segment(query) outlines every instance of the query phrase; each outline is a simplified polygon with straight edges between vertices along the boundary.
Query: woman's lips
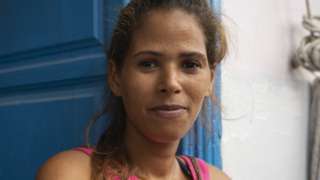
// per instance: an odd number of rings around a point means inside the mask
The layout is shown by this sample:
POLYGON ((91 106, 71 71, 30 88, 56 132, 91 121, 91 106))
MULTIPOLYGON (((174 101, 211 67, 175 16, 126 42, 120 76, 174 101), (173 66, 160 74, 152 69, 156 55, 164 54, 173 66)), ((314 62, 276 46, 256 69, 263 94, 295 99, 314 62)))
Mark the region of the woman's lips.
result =
POLYGON ((157 116, 161 118, 172 119, 177 118, 181 116, 186 112, 186 108, 182 106, 176 105, 165 105, 163 106, 158 106, 151 109, 150 110, 157 116))
POLYGON ((186 109, 178 109, 174 110, 153 110, 153 111, 155 114, 156 115, 162 118, 166 118, 169 119, 173 118, 177 118, 183 115, 184 112, 185 114, 186 109))

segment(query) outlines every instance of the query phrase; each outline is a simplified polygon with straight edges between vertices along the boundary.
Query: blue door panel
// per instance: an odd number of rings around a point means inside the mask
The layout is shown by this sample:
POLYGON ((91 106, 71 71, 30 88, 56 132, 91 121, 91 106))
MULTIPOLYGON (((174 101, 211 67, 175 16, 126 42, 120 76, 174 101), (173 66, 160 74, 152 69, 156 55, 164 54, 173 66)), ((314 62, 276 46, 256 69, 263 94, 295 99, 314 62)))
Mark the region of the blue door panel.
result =
POLYGON ((103 41, 102 32, 102 0, 37 0, 30 0, 26 1, 16 0, 2 0, 0 5, 3 6, 3 11, 0 16, 1 27, 0 40, 1 38, 0 49, 0 57, 14 53, 46 47, 54 46, 58 49, 61 44, 71 43, 75 43, 79 41, 96 41, 101 42, 103 41))
POLYGON ((36 59, 20 61, 17 63, 7 63, 6 65, 0 66, 0 88, 15 86, 21 86, 31 84, 42 83, 72 79, 84 78, 94 76, 105 76, 106 62, 105 57, 100 48, 96 50, 100 52, 81 54, 68 55, 68 53, 63 53, 63 55, 59 57, 51 57, 53 56, 42 57, 40 60, 36 59))
POLYGON ((49 157, 58 152, 82 145, 83 145, 84 129, 88 120, 98 108, 101 101, 101 94, 103 87, 102 79, 94 79, 90 82, 82 82, 71 84, 63 83, 54 87, 49 87, 37 88, 26 90, 21 90, 14 93, 1 93, 7 95, 0 98, 1 139, 2 145, 0 149, 1 158, 0 171, 0 179, 33 179, 37 169, 49 157))
POLYGON ((3 157, 2 160, 6 159, 6 166, 2 167, 2 171, 0 175, 1 179, 33 179, 37 169, 44 160, 48 158, 48 156, 66 149, 81 145, 83 142, 83 130, 87 122, 87 119, 92 115, 94 106, 94 99, 92 96, 86 95, 75 97, 70 96, 69 99, 64 99, 60 96, 54 96, 55 93, 52 92, 52 97, 47 96, 40 98, 34 97, 28 101, 21 102, 14 104, 4 106, 0 106, 0 110, 1 118, 3 118, 7 121, 2 122, 2 138, 7 142, 5 146, 1 147, 0 152, 3 157))

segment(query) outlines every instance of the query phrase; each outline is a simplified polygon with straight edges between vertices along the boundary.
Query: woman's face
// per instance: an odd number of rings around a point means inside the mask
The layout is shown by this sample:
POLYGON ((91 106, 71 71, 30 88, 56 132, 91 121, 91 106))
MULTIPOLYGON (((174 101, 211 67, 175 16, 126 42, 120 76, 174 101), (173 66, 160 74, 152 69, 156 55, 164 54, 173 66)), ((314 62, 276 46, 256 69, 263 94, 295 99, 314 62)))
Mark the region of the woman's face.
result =
POLYGON ((206 51, 204 35, 195 18, 181 10, 155 10, 146 15, 143 22, 135 32, 121 72, 116 73, 115 67, 111 66, 111 75, 109 79, 111 89, 117 95, 122 97, 127 115, 127 129, 153 141, 161 143, 171 142, 180 140, 192 126, 201 108, 205 96, 210 96, 213 79, 213 74, 209 67, 206 51))

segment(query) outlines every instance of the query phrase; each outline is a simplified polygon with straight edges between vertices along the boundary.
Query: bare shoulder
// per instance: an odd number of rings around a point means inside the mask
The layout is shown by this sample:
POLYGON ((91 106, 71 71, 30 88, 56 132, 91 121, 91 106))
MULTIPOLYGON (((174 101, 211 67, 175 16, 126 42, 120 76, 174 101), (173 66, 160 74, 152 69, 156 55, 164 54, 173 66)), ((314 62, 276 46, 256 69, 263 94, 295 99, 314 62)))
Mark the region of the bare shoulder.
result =
POLYGON ((208 165, 211 176, 212 179, 215 180, 231 180, 231 178, 224 173, 224 172, 213 166, 209 164, 208 165))
POLYGON ((78 151, 69 150, 69 151, 62 152, 54 156, 49 159, 40 167, 36 176, 36 180, 89 180, 91 174, 90 157, 83 153, 78 151))

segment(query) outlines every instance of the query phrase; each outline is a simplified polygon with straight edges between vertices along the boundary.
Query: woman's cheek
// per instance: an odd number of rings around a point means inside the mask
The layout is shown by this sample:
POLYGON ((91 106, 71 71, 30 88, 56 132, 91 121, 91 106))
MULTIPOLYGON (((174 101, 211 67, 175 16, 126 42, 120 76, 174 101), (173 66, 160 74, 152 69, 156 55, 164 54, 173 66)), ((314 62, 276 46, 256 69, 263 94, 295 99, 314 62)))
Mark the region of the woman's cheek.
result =
POLYGON ((189 92, 193 98, 193 99, 197 99, 198 100, 203 99, 204 95, 205 97, 209 87, 208 85, 210 83, 205 79, 201 79, 197 81, 193 81, 193 83, 189 83, 190 86, 187 89, 191 92, 189 92), (206 83, 207 82, 209 83, 206 83))

